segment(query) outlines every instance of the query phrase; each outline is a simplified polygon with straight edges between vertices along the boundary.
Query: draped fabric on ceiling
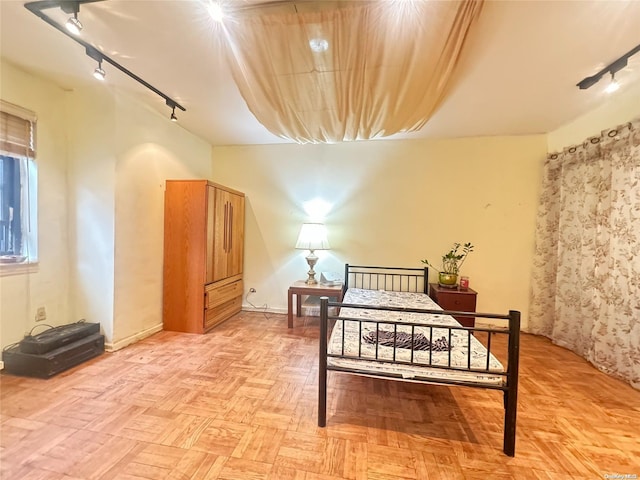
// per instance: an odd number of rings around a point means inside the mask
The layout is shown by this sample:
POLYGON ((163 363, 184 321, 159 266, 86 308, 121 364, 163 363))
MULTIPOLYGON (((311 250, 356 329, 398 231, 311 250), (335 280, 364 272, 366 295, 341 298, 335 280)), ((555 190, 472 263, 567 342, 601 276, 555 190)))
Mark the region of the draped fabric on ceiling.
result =
POLYGON ((224 23, 227 57, 236 83, 251 112, 266 128, 277 136, 301 143, 336 142, 374 138, 421 129, 444 99, 449 89, 451 76, 457 63, 471 25, 480 13, 482 0, 437 2, 399 1, 355 2, 336 8, 282 13, 246 14, 224 23))
POLYGON ((529 327, 532 332, 548 336, 555 343, 578 353, 603 371, 626 380, 640 390, 640 119, 626 124, 547 158, 537 227, 532 296, 529 327))

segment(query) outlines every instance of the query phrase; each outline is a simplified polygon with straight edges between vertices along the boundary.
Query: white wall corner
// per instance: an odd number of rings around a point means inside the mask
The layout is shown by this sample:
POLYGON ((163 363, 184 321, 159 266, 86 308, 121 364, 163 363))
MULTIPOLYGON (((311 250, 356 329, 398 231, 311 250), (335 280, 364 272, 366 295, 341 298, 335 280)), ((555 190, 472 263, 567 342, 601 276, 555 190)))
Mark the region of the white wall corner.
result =
POLYGON ((125 338, 114 343, 105 343, 105 351, 109 352, 113 352, 121 349, 127 346, 137 342, 154 334, 163 330, 163 326, 161 322, 160 324, 125 338))

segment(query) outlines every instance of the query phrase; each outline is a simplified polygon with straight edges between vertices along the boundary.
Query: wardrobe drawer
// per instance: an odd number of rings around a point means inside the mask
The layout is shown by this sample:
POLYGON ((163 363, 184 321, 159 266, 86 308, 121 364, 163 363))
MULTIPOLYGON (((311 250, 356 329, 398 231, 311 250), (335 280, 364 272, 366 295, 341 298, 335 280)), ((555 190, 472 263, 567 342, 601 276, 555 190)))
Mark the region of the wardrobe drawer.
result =
POLYGON ((206 331, 214 327, 218 324, 226 320, 235 314, 241 311, 242 301, 242 295, 215 307, 206 309, 204 319, 204 330, 206 331))
POLYGON ((210 309, 223 304, 237 297, 240 297, 240 303, 243 292, 243 283, 241 279, 230 283, 225 281, 213 283, 205 286, 205 308, 210 309))

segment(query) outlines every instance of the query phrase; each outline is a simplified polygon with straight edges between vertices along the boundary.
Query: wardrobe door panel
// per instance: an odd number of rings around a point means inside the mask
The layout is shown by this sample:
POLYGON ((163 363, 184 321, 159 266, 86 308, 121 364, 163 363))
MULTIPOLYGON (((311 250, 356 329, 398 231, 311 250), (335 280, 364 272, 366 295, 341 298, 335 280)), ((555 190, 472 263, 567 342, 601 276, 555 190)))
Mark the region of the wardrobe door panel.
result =
POLYGON ((206 218, 206 274, 205 283, 210 283, 214 281, 214 268, 215 246, 214 236, 215 228, 215 188, 209 185, 208 184, 207 189, 206 218))
POLYGON ((232 194, 230 197, 231 211, 230 232, 231 239, 228 260, 227 272, 229 276, 241 274, 243 270, 244 225, 244 197, 232 194))
POLYGON ((206 276, 206 251, 205 247, 207 232, 205 213, 206 205, 206 181, 176 181, 168 180, 166 185, 165 200, 163 277, 163 323, 166 330, 200 333, 203 328, 204 292, 203 287, 206 276))
POLYGON ((231 209, 230 193, 216 187, 215 192, 215 213, 214 226, 215 224, 214 243, 213 276, 213 281, 219 281, 229 276, 228 269, 231 234, 229 228, 230 218, 232 214, 231 209))

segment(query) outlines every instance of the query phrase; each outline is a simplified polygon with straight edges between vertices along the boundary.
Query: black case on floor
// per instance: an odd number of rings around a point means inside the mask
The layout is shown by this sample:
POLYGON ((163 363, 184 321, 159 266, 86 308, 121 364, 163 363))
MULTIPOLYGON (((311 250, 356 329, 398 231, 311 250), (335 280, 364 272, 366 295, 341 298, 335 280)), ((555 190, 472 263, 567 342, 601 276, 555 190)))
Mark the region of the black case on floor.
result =
POLYGON ((43 354, 71 343, 92 334, 99 333, 100 329, 100 324, 96 323, 87 323, 82 321, 75 323, 54 327, 39 334, 32 336, 26 336, 19 344, 19 349, 21 353, 43 354))
POLYGON ((43 354, 21 353, 19 345, 9 348, 3 352, 4 369, 7 373, 42 378, 48 378, 103 353, 104 349, 104 335, 95 333, 43 354))

